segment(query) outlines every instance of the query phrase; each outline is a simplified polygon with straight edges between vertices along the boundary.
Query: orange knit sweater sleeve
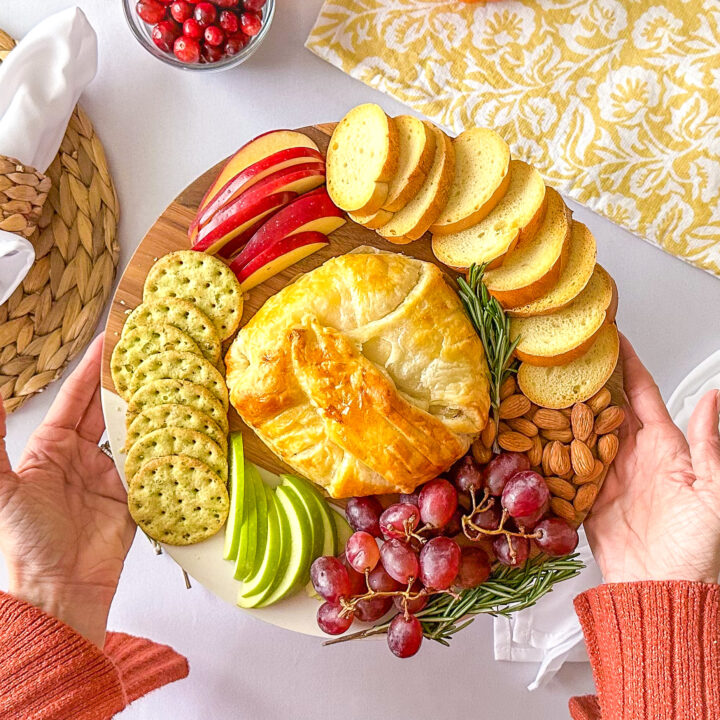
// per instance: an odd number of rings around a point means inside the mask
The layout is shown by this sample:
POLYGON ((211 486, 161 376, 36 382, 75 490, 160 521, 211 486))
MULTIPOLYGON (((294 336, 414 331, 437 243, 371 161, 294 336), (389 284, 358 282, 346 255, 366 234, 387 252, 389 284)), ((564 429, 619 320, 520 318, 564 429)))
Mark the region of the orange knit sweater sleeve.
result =
POLYGON ((575 606, 583 629, 598 696, 571 698, 570 710, 573 720, 717 720, 720 716, 720 585, 676 581, 672 582, 644 582, 602 585, 576 597, 575 606))
POLYGON ((168 647, 147 640, 119 633, 108 633, 104 652, 60 621, 32 606, 0 591, 0 720, 57 720, 71 718, 75 720, 99 720, 111 717, 139 697, 159 687, 188 676, 187 660, 168 647))

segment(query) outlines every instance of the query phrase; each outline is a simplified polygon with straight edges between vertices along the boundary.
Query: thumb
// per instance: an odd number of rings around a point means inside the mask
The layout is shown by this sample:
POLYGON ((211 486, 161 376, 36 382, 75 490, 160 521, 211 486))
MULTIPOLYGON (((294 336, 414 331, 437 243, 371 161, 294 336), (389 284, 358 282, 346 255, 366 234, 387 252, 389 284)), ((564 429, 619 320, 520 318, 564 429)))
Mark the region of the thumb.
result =
POLYGON ((12 468, 7 453, 5 444, 6 428, 6 413, 2 397, 0 395, 0 473, 12 472, 12 468))
POLYGON ((698 403, 690 419, 687 438, 690 449, 693 469, 697 479, 702 483, 709 484, 716 480, 720 480, 720 434, 718 426, 718 418, 720 411, 720 390, 711 390, 704 395, 698 403))

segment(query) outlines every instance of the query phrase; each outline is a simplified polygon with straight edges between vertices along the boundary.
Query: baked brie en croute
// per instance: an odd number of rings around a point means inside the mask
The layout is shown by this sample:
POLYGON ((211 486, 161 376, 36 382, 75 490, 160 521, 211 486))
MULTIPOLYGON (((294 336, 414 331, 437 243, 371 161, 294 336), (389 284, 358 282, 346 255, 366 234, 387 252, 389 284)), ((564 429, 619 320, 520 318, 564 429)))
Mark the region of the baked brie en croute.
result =
POLYGON ((489 407, 488 374, 483 348, 458 298, 436 265, 396 254, 361 248, 351 253, 333 258, 270 298, 240 332, 226 355, 227 379, 232 404, 243 419, 281 460, 337 497, 410 491, 441 473, 463 455, 487 421, 489 407))

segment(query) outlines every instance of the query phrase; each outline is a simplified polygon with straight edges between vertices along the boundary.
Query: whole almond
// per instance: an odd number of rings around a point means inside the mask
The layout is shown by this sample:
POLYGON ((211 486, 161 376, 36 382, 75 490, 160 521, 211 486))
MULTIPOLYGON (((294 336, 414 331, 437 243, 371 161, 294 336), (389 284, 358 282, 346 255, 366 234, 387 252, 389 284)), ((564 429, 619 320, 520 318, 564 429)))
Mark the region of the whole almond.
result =
POLYGON ((521 417, 530 409, 530 401, 525 395, 519 394, 513 394, 501 401, 499 408, 499 418, 506 420, 521 417))
POLYGON ((575 474, 572 468, 571 466, 569 471, 558 476, 566 480, 571 481, 575 474))
POLYGON ((520 417, 508 420, 508 424, 514 431, 522 433, 528 437, 532 438, 538 435, 538 428, 531 421, 524 417, 520 417))
POLYGON ((588 439, 593 430, 594 422, 594 415, 589 406, 584 403, 577 403, 572 407, 571 422, 572 431, 575 438, 584 442, 588 439))
POLYGON ((558 477, 551 476, 546 478, 545 477, 546 483, 550 492, 553 496, 561 498, 568 501, 572 501, 574 499, 576 492, 576 488, 569 482, 558 477))
POLYGON ((537 406, 531 402, 530 407, 530 409, 525 413, 523 417, 532 421, 532 419, 534 415, 538 408, 538 406, 537 406))
POLYGON ((491 418, 490 418, 481 434, 481 438, 483 443, 486 447, 491 448, 494 442, 497 435, 497 427, 495 421, 491 418))
POLYGON ((517 392, 517 384, 514 376, 510 375, 503 382, 500 388, 500 397, 501 401, 517 392))
POLYGON ((564 415, 560 411, 546 408, 539 408, 535 413, 533 417, 533 422, 538 428, 548 430, 562 430, 570 427, 570 420, 564 415))
POLYGON ((513 431, 508 432, 501 432, 498 437, 498 442, 501 448, 509 452, 526 452, 530 450, 532 446, 532 440, 524 435, 513 431))
POLYGON ((587 437, 586 443, 591 450, 594 450, 596 447, 598 439, 598 434, 593 431, 588 438, 587 437))
POLYGON ((472 454, 474 458, 478 463, 483 465, 487 463, 492 459, 493 455, 492 449, 484 445, 481 439, 476 439, 473 443, 471 447, 472 454))
POLYGON ((562 476, 571 470, 571 463, 567 447, 558 441, 553 441, 550 445, 549 464, 552 474, 562 476))
POLYGON ((498 424, 498 434, 512 431, 512 428, 504 421, 500 421, 498 424))
POLYGON ((608 407, 611 401, 611 396, 610 392, 607 388, 603 388, 586 402, 594 414, 597 415, 603 410, 608 407))
POLYGON ((623 409, 617 406, 610 406, 598 414, 595 420, 594 430, 599 436, 607 434, 620 427, 624 419, 624 413, 623 409))
POLYGON ((552 442, 547 442, 543 448, 543 452, 541 461, 542 465, 543 473, 546 477, 554 474, 551 468, 550 463, 550 455, 552 448, 552 442))
POLYGON ((576 475, 583 477, 591 475, 594 468, 595 459, 591 451, 583 441, 577 439, 572 441, 570 448, 570 454, 572 467, 576 475))
POLYGON ((562 414, 569 418, 571 418, 572 412, 572 407, 568 407, 570 408, 563 408, 558 411, 562 413, 562 414))
POLYGON ((609 465, 615 458, 617 454, 619 446, 619 440, 616 434, 605 434, 599 438, 597 447, 599 459, 606 465, 609 465))
POLYGON ((532 468, 540 466, 542 462, 543 448, 538 435, 531 438, 532 443, 532 447, 527 453, 532 468))
POLYGON ((575 510, 581 513, 584 513, 590 510, 598 494, 598 486, 593 483, 588 483, 579 487, 573 503, 575 510))
POLYGON ((572 503, 568 502, 568 501, 558 497, 552 497, 550 501, 550 508, 554 514, 566 520, 567 522, 572 523, 575 521, 575 509, 572 503))
POLYGON ((587 476, 580 476, 576 475, 572 478, 572 482, 577 485, 579 485, 594 482, 601 476, 605 468, 603 463, 600 459, 595 459, 592 473, 587 476))
POLYGON ((569 444, 573 439, 573 435, 572 430, 569 428, 559 430, 553 429, 543 429, 541 432, 542 436, 549 440, 556 440, 566 444, 569 444))

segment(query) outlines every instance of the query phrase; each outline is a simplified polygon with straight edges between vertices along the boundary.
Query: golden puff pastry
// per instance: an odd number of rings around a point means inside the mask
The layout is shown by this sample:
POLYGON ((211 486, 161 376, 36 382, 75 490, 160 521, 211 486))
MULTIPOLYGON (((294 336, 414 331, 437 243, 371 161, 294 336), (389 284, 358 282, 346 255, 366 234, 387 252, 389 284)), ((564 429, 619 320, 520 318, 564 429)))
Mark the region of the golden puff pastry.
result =
POLYGON ((226 355, 228 385, 231 402, 242 418, 280 459, 336 497, 410 491, 441 473, 466 452, 472 440, 486 425, 489 407, 487 368, 482 345, 455 294, 436 265, 400 255, 365 248, 330 260, 271 297, 240 332, 226 355))

